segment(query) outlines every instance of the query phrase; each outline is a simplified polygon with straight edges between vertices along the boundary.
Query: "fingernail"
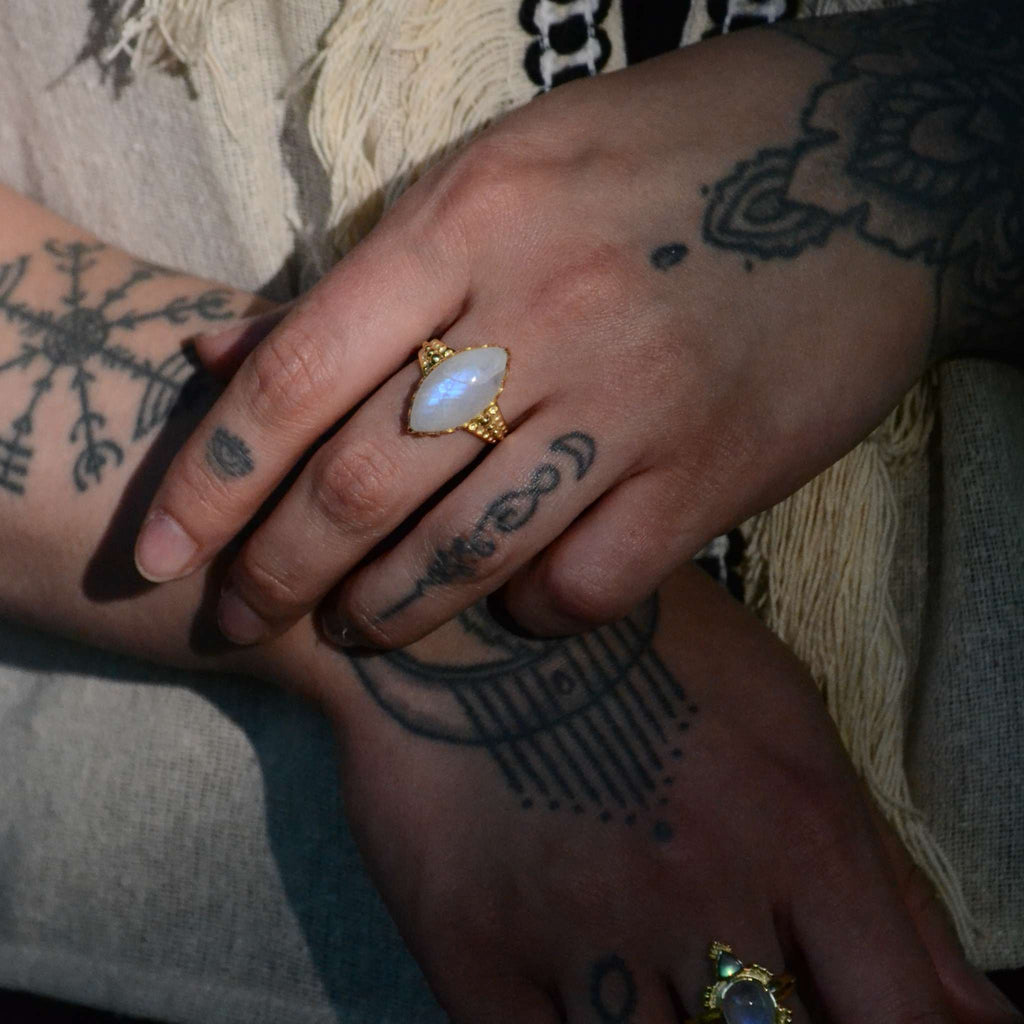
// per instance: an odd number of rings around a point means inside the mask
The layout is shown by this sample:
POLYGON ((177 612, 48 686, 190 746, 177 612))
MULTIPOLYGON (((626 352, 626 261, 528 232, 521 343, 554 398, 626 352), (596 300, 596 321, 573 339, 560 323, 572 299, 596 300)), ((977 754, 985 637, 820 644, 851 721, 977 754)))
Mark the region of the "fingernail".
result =
POLYGON ((225 636, 234 643, 242 645, 250 645, 258 642, 270 631, 264 619, 259 615, 233 590, 229 588, 222 592, 218 608, 218 623, 225 636))
POLYGON ((351 624, 332 616, 326 616, 321 617, 321 627, 327 641, 334 646, 344 648, 352 648, 361 647, 370 648, 371 646, 364 636, 351 624))
POLYGON ((197 551, 197 545, 173 517, 162 511, 156 511, 144 524, 136 545, 136 566, 140 574, 149 581, 159 583, 179 578, 187 573, 190 561, 197 551))

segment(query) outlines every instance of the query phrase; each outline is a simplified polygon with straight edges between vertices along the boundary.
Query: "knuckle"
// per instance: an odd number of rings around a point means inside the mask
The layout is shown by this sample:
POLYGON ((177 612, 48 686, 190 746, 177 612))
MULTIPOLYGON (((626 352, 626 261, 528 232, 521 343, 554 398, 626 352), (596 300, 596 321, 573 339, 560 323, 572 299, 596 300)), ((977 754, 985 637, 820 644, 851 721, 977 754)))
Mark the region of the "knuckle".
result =
POLYGON ((488 133, 478 138, 454 160, 447 170, 435 195, 441 223, 454 223, 471 232, 475 226, 491 231, 495 223, 502 223, 521 212, 528 201, 529 184, 524 176, 522 162, 507 142, 497 133, 488 133))
POLYGON ((614 621, 622 616, 627 609, 623 609, 619 599, 609 582, 584 573, 555 568, 546 574, 543 583, 547 600, 556 615, 560 618, 587 626, 597 626, 614 621))
POLYGON ((373 444, 365 441, 350 446, 314 463, 311 480, 312 501, 316 513, 341 529, 379 532, 386 523, 394 498, 397 469, 392 461, 373 444))
POLYGON ((380 616, 368 611, 365 602, 350 591, 338 595, 330 620, 335 624, 331 629, 335 636, 343 632, 347 643, 382 650, 390 650, 397 646, 395 639, 387 628, 381 622, 380 616))
POLYGON ((247 403, 258 423, 273 425, 307 418, 313 414, 330 378, 321 353, 321 344, 302 327, 292 326, 286 340, 256 347, 246 362, 247 403))
POLYGON ((539 284, 531 307, 541 311, 549 322, 561 330, 579 325, 590 331, 596 325, 605 325, 614 329, 631 320, 637 292, 630 282, 630 275, 616 244, 601 242, 590 246, 582 259, 577 259, 553 280, 547 280, 539 284))
POLYGON ((251 550, 248 546, 240 553, 232 579, 233 583, 245 597, 248 603, 272 617, 281 617, 304 604, 301 590, 301 582, 285 569, 270 563, 263 551, 251 550))
POLYGON ((474 527, 452 536, 448 534, 427 540, 424 555, 426 567, 424 577, 435 584, 454 585, 469 583, 483 591, 492 590, 513 572, 518 563, 512 545, 504 543, 491 532, 474 527))
POLYGON ((821 865, 821 877, 828 877, 830 884, 837 890, 848 883, 854 851, 861 855, 867 833, 862 813, 851 813, 850 795, 841 789, 818 790, 816 778, 808 778, 802 758, 780 764, 793 806, 809 806, 813 812, 800 815, 793 813, 787 823, 792 839, 792 847, 802 861, 821 865))

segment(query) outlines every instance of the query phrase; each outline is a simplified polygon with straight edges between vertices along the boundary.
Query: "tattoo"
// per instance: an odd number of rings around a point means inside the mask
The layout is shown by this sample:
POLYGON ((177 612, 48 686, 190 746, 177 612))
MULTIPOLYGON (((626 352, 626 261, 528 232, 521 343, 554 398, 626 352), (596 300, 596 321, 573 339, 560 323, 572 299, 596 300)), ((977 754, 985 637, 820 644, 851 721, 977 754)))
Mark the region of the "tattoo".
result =
POLYGON ((659 271, 666 272, 672 267, 681 262, 688 254, 688 247, 681 243, 671 243, 659 247, 653 250, 650 255, 650 261, 653 267, 659 271))
POLYGON ((12 494, 23 495, 35 451, 31 439, 44 396, 63 378, 77 400, 77 414, 67 438, 77 451, 70 475, 79 492, 101 481, 104 468, 123 462, 123 442, 106 435, 107 418, 93 404, 91 388, 99 373, 118 373, 144 384, 131 440, 139 440, 166 420, 195 368, 190 356, 180 350, 156 364, 115 341, 147 322, 157 320, 180 325, 192 317, 213 321, 232 317, 227 290, 213 289, 193 297, 179 296, 156 308, 140 311, 120 305, 138 284, 170 271, 140 261, 122 282, 91 301, 84 279, 97 262, 95 255, 106 248, 101 244, 46 242, 44 248, 59 273, 67 277, 67 288, 56 309, 36 309, 14 296, 30 264, 29 254, 0 266, 0 314, 17 327, 21 340, 20 352, 0 364, 0 375, 41 367, 41 374, 30 383, 28 402, 0 434, 0 487, 12 494))
POLYGON ((831 61, 828 78, 813 89, 801 115, 801 135, 787 147, 762 149, 714 185, 704 214, 704 242, 762 260, 798 258, 810 246, 823 247, 841 230, 896 256, 936 268, 936 337, 949 349, 950 343, 1001 344, 1018 329, 1024 305, 1024 29, 1024 8, 1004 0, 987 4, 925 4, 912 8, 796 22, 774 26, 825 54, 831 61))
MULTIPOLYGON (((674 784, 673 765, 684 757, 680 743, 698 710, 653 647, 659 606, 654 596, 627 618, 584 635, 556 640, 527 639, 503 630, 481 603, 460 614, 456 620, 473 659, 452 663, 424 660, 405 650, 354 658, 352 663, 380 707, 406 730, 424 739, 485 751, 524 811, 540 806, 635 825, 641 813, 649 820, 668 804, 667 790, 674 784)), ((671 828, 665 821, 652 822, 652 838, 662 843, 671 838, 671 828)))
POLYGON ((594 962, 590 970, 590 1003, 597 1015, 597 1020, 603 1024, 628 1024, 632 1019, 638 1003, 637 987, 632 972, 620 956, 612 954, 594 962))
POLYGON ((249 447, 242 439, 223 428, 218 426, 206 446, 206 462, 217 476, 224 480, 241 478, 251 473, 255 467, 249 447))
MULTIPOLYGON (((544 461, 534 469, 526 487, 507 492, 492 501, 467 536, 456 536, 446 548, 436 551, 432 562, 410 592, 380 614, 379 619, 383 621, 399 613, 419 599, 431 587, 474 578, 478 562, 494 555, 501 535, 515 532, 527 524, 536 512, 543 497, 554 492, 563 482, 562 472, 553 461, 544 461)), ((564 456, 572 462, 577 482, 583 479, 592 465, 596 454, 596 443, 591 436, 578 430, 557 437, 549 446, 549 453, 564 456)))

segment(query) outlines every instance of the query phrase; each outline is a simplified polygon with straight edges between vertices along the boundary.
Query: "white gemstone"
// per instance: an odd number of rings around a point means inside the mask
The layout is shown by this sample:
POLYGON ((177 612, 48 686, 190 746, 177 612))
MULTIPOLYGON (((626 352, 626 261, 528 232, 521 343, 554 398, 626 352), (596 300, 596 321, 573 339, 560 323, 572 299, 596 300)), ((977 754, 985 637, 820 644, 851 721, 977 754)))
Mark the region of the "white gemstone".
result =
POLYGON ((753 979, 741 979, 728 986, 721 999, 721 1008, 726 1024, 774 1024, 776 1003, 764 985, 753 979))
POLYGON ((503 347, 490 346, 464 350, 456 353, 439 363, 421 382, 413 398, 408 425, 412 431, 430 433, 447 431, 461 426, 483 412, 494 400, 501 386, 509 355, 503 347))

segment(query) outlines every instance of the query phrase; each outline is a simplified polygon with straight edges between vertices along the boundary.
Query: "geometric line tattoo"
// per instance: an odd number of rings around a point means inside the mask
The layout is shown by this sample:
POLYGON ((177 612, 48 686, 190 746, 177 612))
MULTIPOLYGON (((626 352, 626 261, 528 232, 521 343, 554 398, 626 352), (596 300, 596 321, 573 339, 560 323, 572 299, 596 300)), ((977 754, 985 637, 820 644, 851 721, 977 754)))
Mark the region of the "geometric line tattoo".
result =
POLYGON ((379 615, 378 621, 387 620, 407 608, 433 587, 474 578, 479 563, 495 554, 501 536, 520 530, 532 519, 544 497, 554 492, 563 483, 563 471, 549 456, 559 456, 571 466, 575 481, 581 481, 592 466, 596 453, 596 443, 591 436, 580 431, 573 431, 555 438, 548 446, 549 457, 535 467, 525 487, 506 492, 491 502, 466 536, 456 536, 446 547, 437 549, 430 564, 409 592, 379 615))
MULTIPOLYGON (((668 802, 665 791, 673 782, 674 764, 684 756, 679 742, 698 710, 652 646, 659 612, 655 595, 625 619, 584 635, 554 640, 539 640, 517 636, 500 627, 482 602, 460 614, 456 621, 463 634, 464 661, 438 663, 402 650, 352 659, 362 681, 382 709, 404 728, 421 738, 484 750, 523 809, 537 807, 593 814, 606 823, 614 818, 633 826, 639 814, 653 815, 668 802)), ((665 842, 673 834, 665 821, 654 821, 653 838, 665 842)))
POLYGON ((173 272, 139 260, 125 279, 91 302, 84 280, 105 245, 74 242, 63 245, 51 240, 43 248, 69 283, 58 310, 35 309, 14 297, 31 261, 27 254, 0 266, 0 313, 19 330, 22 351, 0 364, 0 375, 40 367, 41 373, 30 383, 27 403, 0 432, 0 487, 13 495, 23 495, 33 456, 32 434, 43 399, 63 377, 77 400, 77 413, 67 439, 78 450, 70 473, 78 492, 101 480, 104 468, 122 464, 123 445, 105 433, 107 418, 94 406, 91 387, 100 371, 115 371, 144 385, 131 440, 139 440, 165 421, 195 370, 193 360, 182 350, 155 364, 119 342, 122 336, 155 319, 179 325, 194 317, 209 321, 231 318, 228 290, 212 288, 195 297, 176 296, 158 308, 141 311, 121 306, 136 286, 159 275, 173 276, 173 272))

